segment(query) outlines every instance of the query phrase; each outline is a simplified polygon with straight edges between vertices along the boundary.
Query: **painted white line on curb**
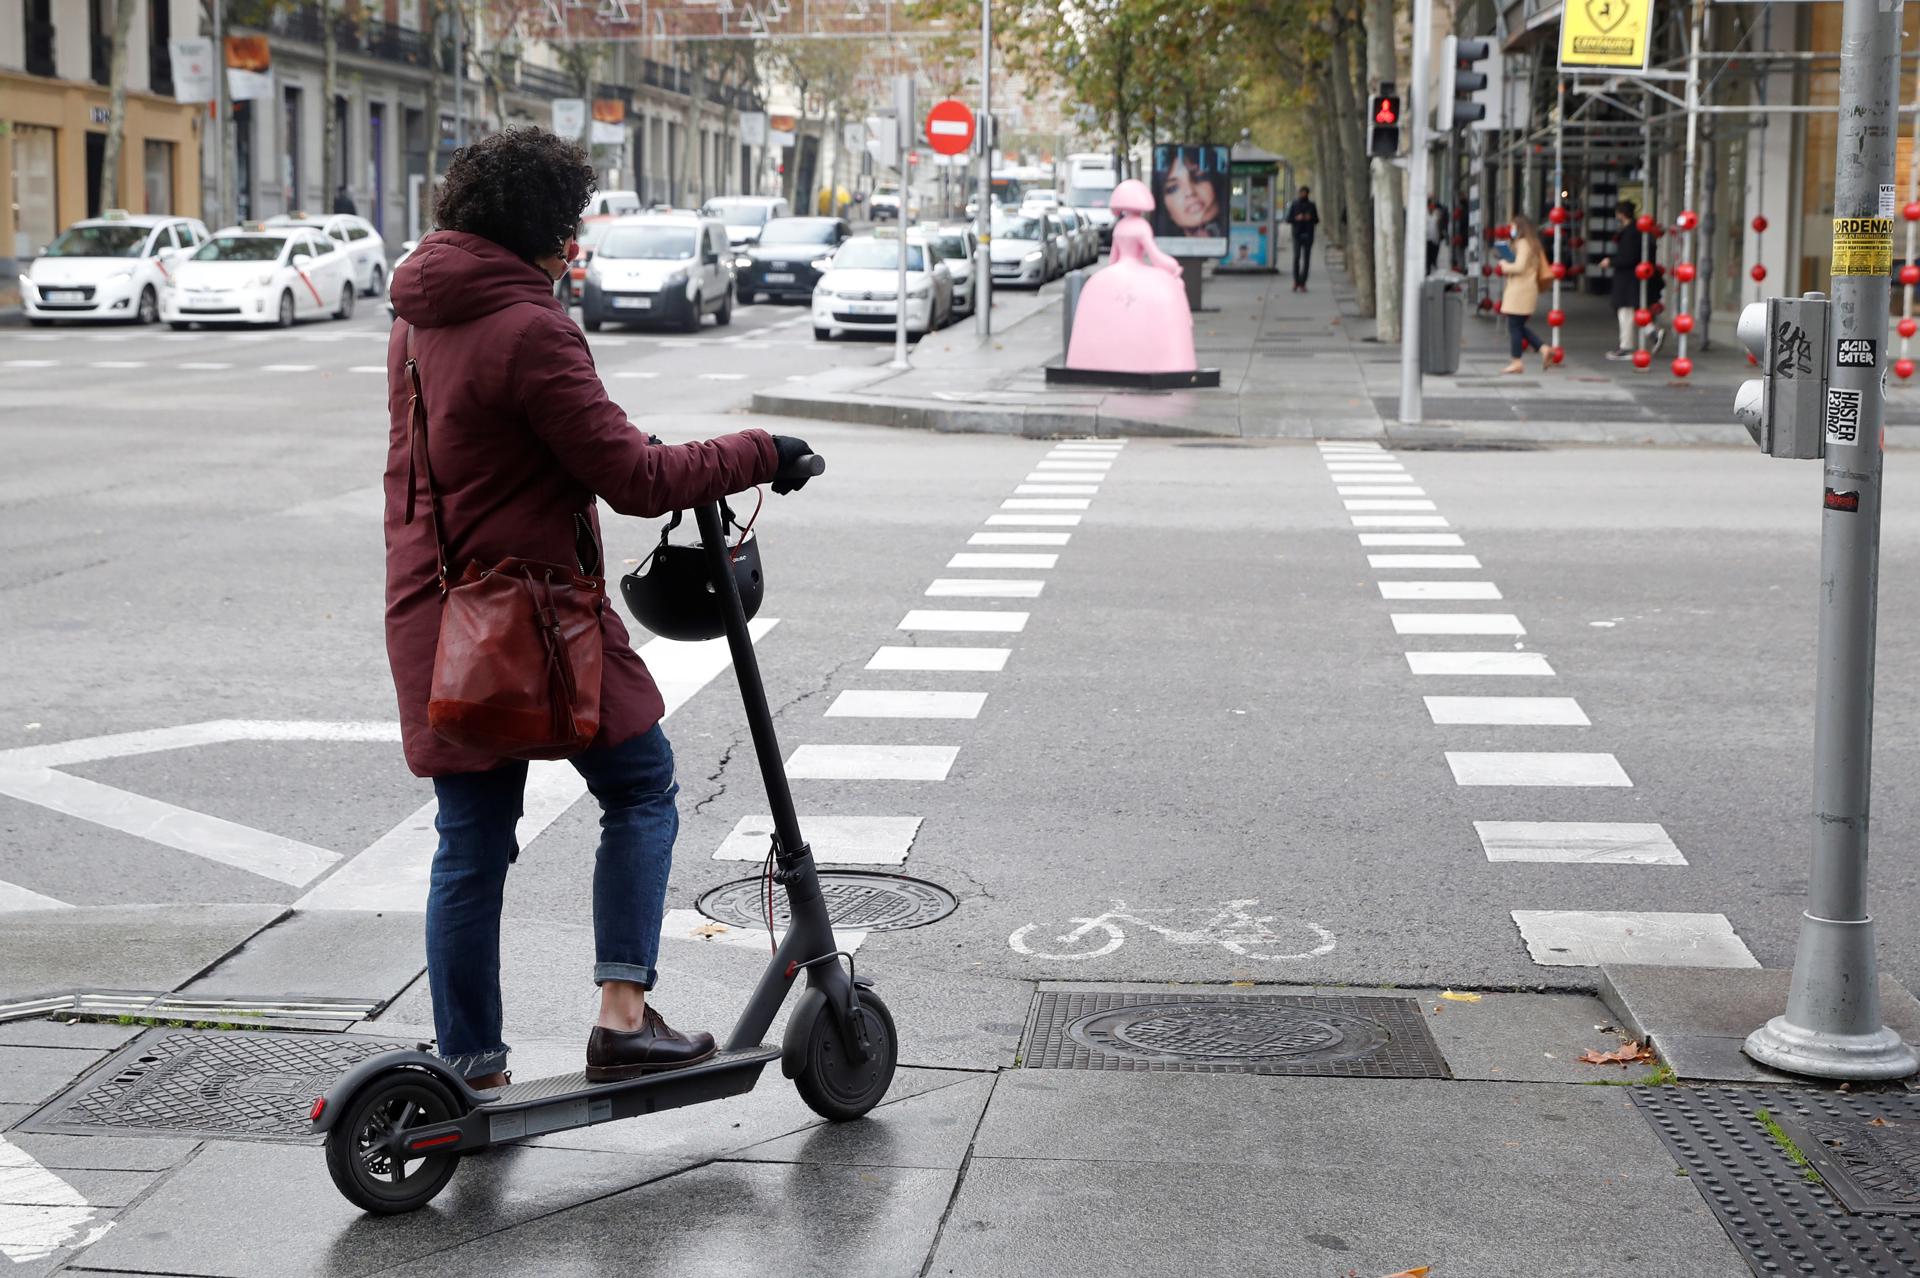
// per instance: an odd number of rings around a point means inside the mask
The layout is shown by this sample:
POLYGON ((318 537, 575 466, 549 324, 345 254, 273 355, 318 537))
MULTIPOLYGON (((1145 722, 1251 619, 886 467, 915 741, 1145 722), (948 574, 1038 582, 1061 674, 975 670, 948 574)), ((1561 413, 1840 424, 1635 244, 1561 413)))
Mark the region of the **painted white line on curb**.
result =
POLYGON ((1499 601, 1503 596, 1493 582, 1459 581, 1383 581, 1377 583, 1383 600, 1499 601))
POLYGON ((91 1244, 110 1228, 111 1222, 89 1231, 96 1211, 78 1190, 0 1135, 0 1252, 10 1263, 23 1265, 45 1260, 61 1250, 91 1244))
POLYGON ((1445 554, 1389 554, 1368 554, 1369 566, 1376 569, 1478 570, 1483 566, 1476 556, 1468 554, 1449 555, 1445 554))
POLYGON ((1512 916, 1534 962, 1554 966, 1598 966, 1602 964, 1755 968, 1760 966, 1723 914, 1712 913, 1554 911, 1513 911, 1512 916))
POLYGON ((1396 634, 1404 635, 1428 636, 1435 635, 1495 635, 1520 636, 1527 633, 1516 615, 1492 613, 1393 613, 1391 617, 1396 634))
POLYGON ((1045 583, 1040 580, 949 578, 941 578, 933 581, 925 593, 928 597, 1035 598, 1039 596, 1045 583))
POLYGON ((951 569, 974 568, 1052 569, 1060 557, 1054 553, 988 552, 974 553, 960 552, 951 557, 946 566, 951 569))
POLYGON ((887 671, 955 672, 998 672, 1003 670, 1011 653, 1008 648, 881 646, 864 668, 868 670, 887 671))
POLYGON ((1427 696, 1423 699, 1435 725, 1558 726, 1590 726, 1590 720, 1572 697, 1452 696, 1427 696))
POLYGON ((1446 518, 1438 515, 1369 515, 1355 514, 1349 516, 1351 525, 1356 528, 1447 528, 1451 526, 1446 518))
POLYGON ((25 912, 29 911, 73 908, 69 903, 38 893, 19 885, 0 880, 0 913, 25 912))
POLYGON ((1588 864, 1684 865, 1688 864, 1662 824, 1633 822, 1520 822, 1478 821, 1474 823, 1488 862, 1526 862, 1588 864))
POLYGON ((1361 547, 1464 547, 1464 539, 1457 533, 1361 533, 1357 535, 1361 547))
POLYGON ((846 689, 840 692, 825 713, 826 717, 925 719, 973 719, 978 717, 987 695, 983 692, 846 689))
POLYGON ((1028 612, 1016 611, 913 609, 898 624, 897 629, 907 631, 1018 633, 1023 630, 1029 617, 1028 612))
POLYGON ((1414 675, 1444 676, 1521 676, 1550 677, 1555 674, 1544 655, 1531 652, 1406 652, 1405 656, 1414 675))
POLYGON ((1002 510, 1035 510, 1084 511, 1090 508, 1090 498, 1024 498, 1016 497, 1004 500, 1001 504, 1002 510))
POLYGON ((1445 756, 1458 786, 1570 787, 1631 788, 1632 782, 1611 752, 1448 752, 1445 756))
POLYGON ((1077 514, 1056 514, 1034 513, 1030 514, 995 514, 988 516, 984 522, 988 526, 1011 527, 1072 527, 1080 524, 1085 516, 1077 514))
POLYGON ((793 780, 881 780, 938 781, 946 778, 958 753, 958 746, 864 745, 806 743, 795 748, 786 763, 788 774, 793 780))
POLYGON ((1060 532, 981 532, 970 535, 968 545, 993 546, 1063 546, 1069 544, 1071 534, 1060 532))

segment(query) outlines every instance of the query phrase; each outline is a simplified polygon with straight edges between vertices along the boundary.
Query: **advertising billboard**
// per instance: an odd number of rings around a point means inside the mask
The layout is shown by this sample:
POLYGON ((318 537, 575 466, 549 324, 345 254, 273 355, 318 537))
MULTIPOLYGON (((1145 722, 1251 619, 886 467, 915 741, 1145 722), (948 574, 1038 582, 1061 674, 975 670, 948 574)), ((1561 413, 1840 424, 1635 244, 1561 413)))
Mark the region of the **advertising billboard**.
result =
POLYGON ((1155 206, 1151 224, 1159 247, 1170 256, 1220 258, 1228 253, 1228 219, 1231 195, 1230 150, 1226 145, 1200 144, 1161 144, 1154 146, 1151 185, 1155 206))

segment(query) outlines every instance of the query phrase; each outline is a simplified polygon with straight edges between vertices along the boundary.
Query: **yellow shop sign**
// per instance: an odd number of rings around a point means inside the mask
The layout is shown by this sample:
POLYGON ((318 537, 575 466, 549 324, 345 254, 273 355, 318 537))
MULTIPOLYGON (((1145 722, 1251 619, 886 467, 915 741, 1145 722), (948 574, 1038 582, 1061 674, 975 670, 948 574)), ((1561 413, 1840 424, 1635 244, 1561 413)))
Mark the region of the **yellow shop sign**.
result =
POLYGON ((1563 0, 1559 62, 1562 69, 1644 70, 1647 66, 1652 24, 1652 0, 1563 0))

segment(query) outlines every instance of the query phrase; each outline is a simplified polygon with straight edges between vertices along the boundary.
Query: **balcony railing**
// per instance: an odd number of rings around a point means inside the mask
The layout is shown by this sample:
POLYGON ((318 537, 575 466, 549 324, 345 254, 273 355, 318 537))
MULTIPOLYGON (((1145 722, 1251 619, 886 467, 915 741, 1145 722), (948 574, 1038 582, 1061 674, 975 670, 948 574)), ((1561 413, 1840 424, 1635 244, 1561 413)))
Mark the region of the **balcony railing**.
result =
MULTIPOLYGON (((376 18, 353 19, 337 11, 332 17, 338 50, 390 62, 423 67, 428 64, 428 39, 423 33, 376 18)), ((275 10, 269 22, 269 30, 277 35, 315 45, 324 44, 326 15, 320 6, 308 3, 275 10)))

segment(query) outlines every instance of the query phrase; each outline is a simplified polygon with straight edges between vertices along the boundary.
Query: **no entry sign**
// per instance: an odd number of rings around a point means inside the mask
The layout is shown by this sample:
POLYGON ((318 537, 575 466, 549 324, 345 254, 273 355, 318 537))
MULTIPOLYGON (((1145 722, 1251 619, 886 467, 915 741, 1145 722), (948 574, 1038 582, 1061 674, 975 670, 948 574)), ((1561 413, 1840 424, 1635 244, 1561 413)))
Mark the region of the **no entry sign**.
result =
POLYGON ((975 136, 975 120, 972 110, 960 100, 948 99, 937 103, 929 113, 926 123, 926 136, 929 144, 935 152, 945 155, 956 155, 966 152, 971 146, 975 136))

